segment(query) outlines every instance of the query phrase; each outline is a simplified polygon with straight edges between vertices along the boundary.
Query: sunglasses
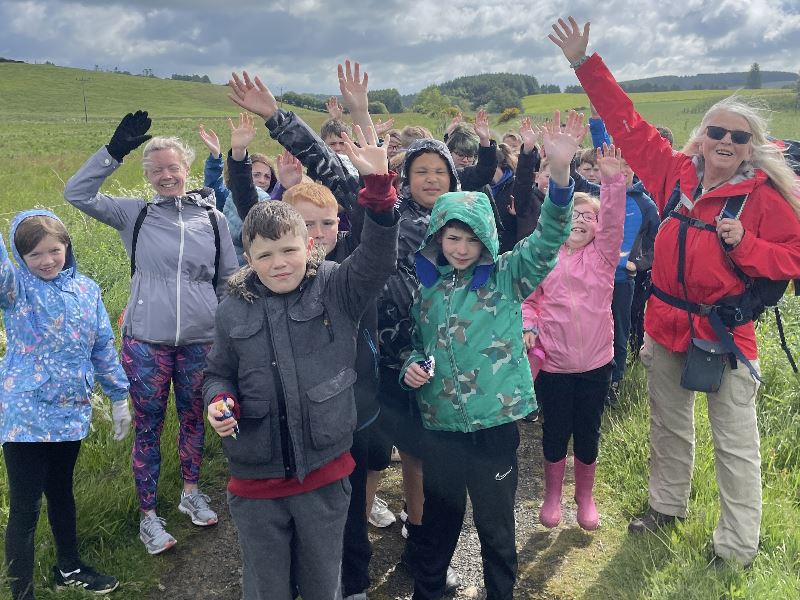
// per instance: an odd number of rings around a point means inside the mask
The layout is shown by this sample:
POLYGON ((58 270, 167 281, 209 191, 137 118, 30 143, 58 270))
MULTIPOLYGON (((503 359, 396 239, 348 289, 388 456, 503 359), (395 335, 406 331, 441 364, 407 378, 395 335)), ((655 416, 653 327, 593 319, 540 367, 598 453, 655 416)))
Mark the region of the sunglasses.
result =
POLYGON ((732 143, 739 145, 748 143, 752 137, 752 133, 740 130, 729 130, 722 127, 714 126, 707 126, 706 135, 713 140, 722 140, 726 134, 730 133, 732 143))
POLYGON ((572 215, 572 220, 576 221, 581 218, 586 222, 597 222, 597 215, 592 211, 588 211, 582 212, 577 210, 573 210, 572 215))

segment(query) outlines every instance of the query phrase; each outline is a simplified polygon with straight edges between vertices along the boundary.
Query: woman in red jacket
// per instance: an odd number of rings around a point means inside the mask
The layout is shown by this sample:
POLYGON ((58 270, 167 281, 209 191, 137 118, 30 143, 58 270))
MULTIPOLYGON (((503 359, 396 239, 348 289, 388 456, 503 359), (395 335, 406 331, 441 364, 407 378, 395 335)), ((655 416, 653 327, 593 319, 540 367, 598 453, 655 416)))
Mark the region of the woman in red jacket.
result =
POLYGON ((710 107, 682 152, 674 152, 655 127, 641 117, 598 55, 586 56, 590 24, 581 29, 573 18, 558 21, 549 37, 562 50, 612 136, 662 212, 671 197, 680 200, 671 217, 663 222, 656 239, 652 278, 655 292, 647 306, 644 344, 640 356, 647 371, 651 411, 650 436, 651 464, 648 511, 630 522, 630 532, 652 531, 687 514, 694 453, 693 391, 681 386, 681 377, 692 338, 726 343, 725 351, 735 352, 726 362, 718 390, 708 393, 708 411, 714 439, 717 477, 722 513, 712 538, 716 556, 749 565, 755 557, 758 545, 762 503, 759 442, 755 404, 759 376, 755 330, 746 300, 737 297, 745 292, 744 278, 763 277, 778 281, 800 276, 800 199, 793 174, 777 147, 766 139, 766 122, 758 109, 733 96, 710 107), (729 197, 744 197, 742 209, 733 215, 723 214, 729 197), (681 261, 679 231, 685 232, 685 255, 681 261))

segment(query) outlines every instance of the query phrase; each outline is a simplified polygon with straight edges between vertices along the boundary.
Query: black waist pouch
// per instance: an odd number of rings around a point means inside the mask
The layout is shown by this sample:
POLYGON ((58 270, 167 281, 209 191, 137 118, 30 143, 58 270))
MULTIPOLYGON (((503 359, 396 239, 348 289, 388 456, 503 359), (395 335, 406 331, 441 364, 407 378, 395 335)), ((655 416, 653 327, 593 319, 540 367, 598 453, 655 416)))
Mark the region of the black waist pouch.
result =
POLYGON ((688 390, 704 392, 717 392, 721 385, 726 363, 728 362, 728 353, 720 343, 696 338, 692 338, 689 345, 685 362, 681 377, 681 386, 688 390))

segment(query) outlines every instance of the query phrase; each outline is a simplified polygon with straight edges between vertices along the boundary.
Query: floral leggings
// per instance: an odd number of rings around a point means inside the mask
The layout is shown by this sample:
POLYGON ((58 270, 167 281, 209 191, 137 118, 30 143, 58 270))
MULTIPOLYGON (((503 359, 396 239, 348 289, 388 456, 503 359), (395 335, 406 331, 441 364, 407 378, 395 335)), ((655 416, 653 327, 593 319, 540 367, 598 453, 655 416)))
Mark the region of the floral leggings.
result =
POLYGON ((132 453, 132 464, 136 489, 141 511, 156 510, 156 492, 161 463, 160 438, 169 397, 170 383, 173 382, 176 408, 179 421, 178 447, 182 478, 185 482, 194 483, 198 482, 204 443, 204 424, 203 413, 204 405, 202 393, 203 373, 210 344, 192 344, 180 346, 172 346, 147 343, 123 336, 121 352, 122 364, 130 383, 130 393, 134 410, 135 438, 132 453))

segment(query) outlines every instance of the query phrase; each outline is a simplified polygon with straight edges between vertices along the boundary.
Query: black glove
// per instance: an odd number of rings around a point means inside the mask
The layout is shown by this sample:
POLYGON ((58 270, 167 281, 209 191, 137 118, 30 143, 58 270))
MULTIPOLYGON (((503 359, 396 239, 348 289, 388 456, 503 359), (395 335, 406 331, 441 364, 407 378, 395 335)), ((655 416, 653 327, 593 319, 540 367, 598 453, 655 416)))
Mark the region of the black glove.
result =
POLYGON ((146 134, 150 127, 152 122, 148 115, 147 111, 140 110, 135 113, 128 113, 121 121, 117 127, 110 141, 106 147, 110 155, 119 162, 122 162, 123 158, 132 151, 151 138, 152 136, 146 134))

